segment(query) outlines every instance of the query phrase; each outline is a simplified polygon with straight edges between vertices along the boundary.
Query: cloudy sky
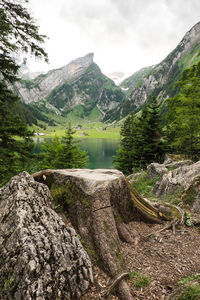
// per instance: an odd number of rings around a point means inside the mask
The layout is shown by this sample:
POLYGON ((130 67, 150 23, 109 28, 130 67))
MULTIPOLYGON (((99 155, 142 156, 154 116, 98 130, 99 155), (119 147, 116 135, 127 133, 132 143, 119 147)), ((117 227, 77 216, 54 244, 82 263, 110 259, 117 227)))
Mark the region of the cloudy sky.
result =
POLYGON ((45 48, 49 55, 50 64, 48 65, 41 63, 31 63, 30 67, 32 71, 53 69, 66 65, 72 60, 94 51, 94 60, 100 67, 104 73, 108 73, 116 71, 122 71, 128 75, 132 74, 140 68, 158 63, 163 59, 173 50, 183 37, 186 32, 200 20, 200 0, 29 0, 28 9, 36 20, 40 28, 40 33, 45 34, 50 38, 46 41, 45 48))

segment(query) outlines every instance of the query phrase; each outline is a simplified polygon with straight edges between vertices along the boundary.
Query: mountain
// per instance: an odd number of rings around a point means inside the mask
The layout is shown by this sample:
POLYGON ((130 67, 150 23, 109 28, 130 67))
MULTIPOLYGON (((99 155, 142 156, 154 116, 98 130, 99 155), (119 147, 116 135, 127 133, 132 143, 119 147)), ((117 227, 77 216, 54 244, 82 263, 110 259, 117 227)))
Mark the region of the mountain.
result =
POLYGON ((118 109, 118 111, 115 110, 114 115, 119 118, 125 116, 131 111, 136 111, 140 110, 144 103, 151 101, 152 97, 154 96, 158 97, 159 101, 161 102, 168 97, 174 96, 177 91, 174 87, 174 83, 180 78, 180 76, 184 69, 189 67, 193 64, 197 62, 199 58, 198 56, 200 49, 200 22, 190 29, 186 34, 176 48, 160 63, 154 66, 142 69, 131 76, 125 80, 120 85, 122 89, 126 90, 127 96, 125 100, 118 109))
POLYGON ((23 102, 32 109, 37 109, 50 118, 57 120, 57 116, 67 118, 71 121, 80 119, 89 120, 98 120, 109 121, 107 114, 110 110, 115 109, 125 98, 125 93, 120 88, 116 86, 114 82, 103 74, 98 66, 93 61, 93 54, 91 53, 85 56, 72 61, 70 64, 58 69, 52 70, 45 74, 41 74, 32 80, 26 80, 22 79, 16 83, 15 88, 23 102))
MULTIPOLYGON (((33 124, 37 119, 43 125, 46 123, 54 125, 58 123, 62 124, 66 122, 99 121, 113 122, 122 119, 132 111, 138 112, 143 106, 147 102, 156 97, 162 102, 168 97, 174 96, 178 91, 173 85, 180 77, 184 69, 190 66, 198 61, 198 54, 200 50, 200 22, 189 30, 174 50, 159 64, 141 69, 126 79, 118 86, 109 78, 103 74, 98 66, 93 61, 93 54, 91 53, 84 56, 73 61, 61 68, 49 71, 45 74, 41 74, 35 78, 29 80, 22 78, 15 86, 15 90, 19 95, 22 100, 22 104, 20 110, 23 110, 24 120, 29 114, 28 121, 34 119, 33 124), (27 115, 25 111, 30 111, 27 115), (29 117, 32 113, 33 118, 29 117)), ((123 74, 118 72, 110 75, 113 79, 120 78, 123 74)))
POLYGON ((148 76, 151 72, 152 71, 154 66, 151 66, 143 68, 136 72, 132 75, 121 82, 120 86, 122 89, 122 90, 126 91, 127 94, 130 94, 133 89, 137 89, 137 88, 141 87, 141 86, 143 82, 143 78, 148 76))

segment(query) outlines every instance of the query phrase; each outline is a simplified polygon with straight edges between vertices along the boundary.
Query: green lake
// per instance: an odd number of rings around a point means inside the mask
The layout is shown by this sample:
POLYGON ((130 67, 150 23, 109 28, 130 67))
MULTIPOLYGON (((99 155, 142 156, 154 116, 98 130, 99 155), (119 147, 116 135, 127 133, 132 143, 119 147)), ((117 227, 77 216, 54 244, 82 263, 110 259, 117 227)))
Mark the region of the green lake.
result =
MULTIPOLYGON (((80 148, 88 152, 89 159, 89 163, 87 167, 87 168, 91 169, 102 168, 114 168, 113 163, 113 156, 115 155, 119 145, 119 140, 117 139, 109 139, 105 138, 99 139, 89 138, 85 138, 83 139, 79 139, 80 144, 80 148)), ((34 152, 39 154, 40 150, 40 144, 44 142, 44 138, 39 138, 35 139, 35 147, 34 152)))

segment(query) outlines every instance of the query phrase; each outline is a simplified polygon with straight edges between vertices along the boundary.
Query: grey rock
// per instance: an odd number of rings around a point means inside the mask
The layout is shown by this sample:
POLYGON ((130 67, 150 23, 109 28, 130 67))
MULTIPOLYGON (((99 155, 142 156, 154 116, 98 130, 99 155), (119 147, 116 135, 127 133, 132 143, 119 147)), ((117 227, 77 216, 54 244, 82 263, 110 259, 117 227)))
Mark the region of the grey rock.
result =
POLYGON ((38 77, 35 81, 35 87, 27 90, 26 86, 19 82, 15 84, 17 88, 22 100, 26 103, 37 102, 42 99, 48 96, 51 91, 57 87, 65 83, 65 82, 70 83, 74 82, 78 78, 80 77, 93 62, 93 52, 85 56, 72 61, 68 64, 61 68, 49 71, 45 76, 38 77))
POLYGON ((168 172, 168 170, 164 164, 152 163, 147 167, 147 177, 150 178, 156 177, 162 175, 167 172, 168 172))
POLYGON ((182 189, 183 191, 187 189, 197 176, 199 176, 200 170, 200 161, 196 162, 196 163, 188 165, 187 164, 177 168, 171 171, 170 171, 162 177, 161 181, 158 181, 154 187, 153 191, 156 195, 158 197, 163 197, 168 194, 175 193, 176 193, 178 189, 182 189))
POLYGON ((93 281, 92 268, 91 262, 86 252, 83 248, 74 229, 66 226, 58 215, 52 208, 52 199, 48 187, 45 185, 34 181, 33 177, 24 172, 19 175, 12 178, 4 187, 0 189, 0 288, 0 299, 8 299, 27 300, 34 299, 79 299, 87 290, 93 281))
POLYGON ((140 172, 136 172, 138 173, 134 173, 128 176, 127 177, 127 178, 131 184, 136 180, 141 177, 141 175, 144 173, 140 172))

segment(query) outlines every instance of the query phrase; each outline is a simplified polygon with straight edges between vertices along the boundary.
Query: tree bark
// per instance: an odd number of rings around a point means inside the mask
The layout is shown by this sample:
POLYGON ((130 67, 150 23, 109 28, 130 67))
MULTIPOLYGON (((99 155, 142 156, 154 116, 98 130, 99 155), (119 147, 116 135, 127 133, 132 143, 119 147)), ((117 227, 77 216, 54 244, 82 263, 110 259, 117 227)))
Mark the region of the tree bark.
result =
MULTIPOLYGON (((62 210, 70 221, 81 237, 81 241, 90 256, 111 278, 115 278, 117 275, 126 271, 120 247, 120 239, 127 242, 133 242, 133 238, 127 228, 125 223, 138 219, 148 218, 152 221, 160 222, 165 218, 159 215, 159 212, 142 198, 133 190, 130 187, 122 173, 116 170, 94 170, 75 169, 71 170, 47 170, 32 174, 36 181, 46 183, 49 187, 56 206, 62 210)), ((125 300, 129 300, 133 299, 130 288, 124 278, 118 284, 117 288, 120 299, 125 300)))

